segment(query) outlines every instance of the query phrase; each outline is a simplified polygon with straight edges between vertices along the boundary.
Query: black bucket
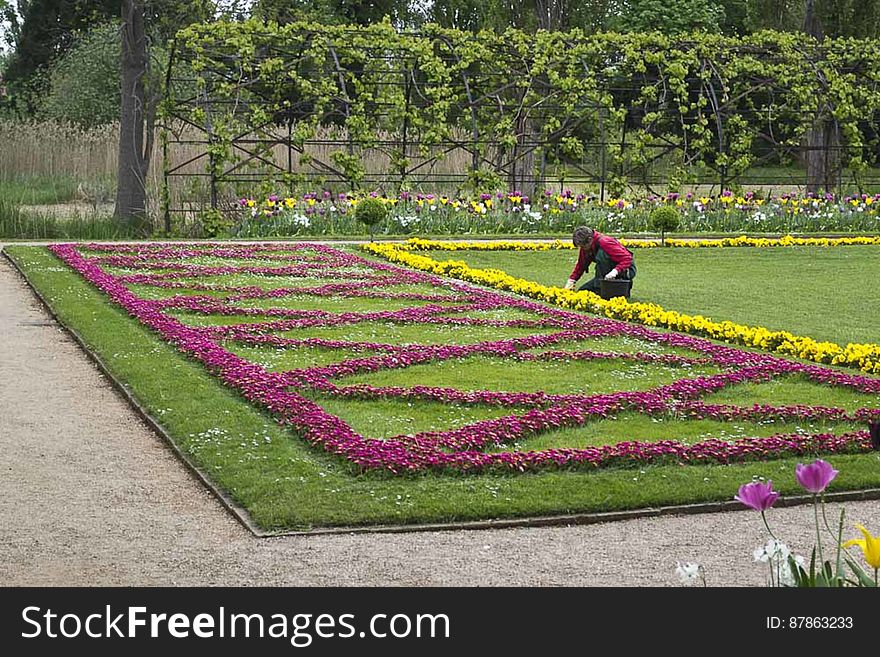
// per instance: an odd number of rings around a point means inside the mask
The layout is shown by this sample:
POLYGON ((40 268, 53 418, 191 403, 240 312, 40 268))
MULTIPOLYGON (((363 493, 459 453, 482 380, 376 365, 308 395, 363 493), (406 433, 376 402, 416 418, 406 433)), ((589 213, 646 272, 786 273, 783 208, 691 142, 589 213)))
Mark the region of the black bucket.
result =
POLYGON ((629 299, 632 281, 624 279, 602 279, 600 282, 600 297, 607 300, 617 297, 625 297, 629 299))

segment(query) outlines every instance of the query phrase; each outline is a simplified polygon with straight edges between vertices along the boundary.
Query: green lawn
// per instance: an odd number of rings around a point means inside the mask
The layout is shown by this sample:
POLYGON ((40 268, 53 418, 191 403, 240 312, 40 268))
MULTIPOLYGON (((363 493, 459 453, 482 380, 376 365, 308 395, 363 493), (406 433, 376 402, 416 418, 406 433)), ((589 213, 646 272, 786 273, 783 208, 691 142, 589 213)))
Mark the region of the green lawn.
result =
MULTIPOLYGON (((875 309, 880 308, 880 248, 867 246, 826 248, 812 247, 691 249, 679 248, 634 250, 638 272, 633 289, 633 300, 656 303, 668 309, 711 318, 716 321, 729 320, 742 324, 765 327, 838 343, 857 342, 880 343, 880 323, 875 309)), ((486 252, 480 251, 434 252, 430 255, 438 260, 462 260, 472 267, 501 269, 511 275, 549 285, 564 286, 577 258, 574 250, 538 252, 486 252)))
MULTIPOLYGON (((266 530, 303 529, 324 526, 415 523, 629 509, 681 503, 731 499, 740 484, 756 477, 772 478, 776 488, 787 494, 800 492, 793 475, 796 458, 732 465, 653 465, 638 469, 610 468, 592 471, 552 471, 524 474, 427 474, 395 476, 379 472, 356 474, 346 462, 310 446, 267 413, 257 409, 134 320, 42 247, 11 247, 7 250, 25 271, 31 283, 40 290, 66 325, 74 328, 212 482, 229 493, 266 530)), ((608 362, 551 363, 531 362, 525 368, 490 367, 483 357, 446 364, 443 372, 420 366, 339 380, 341 386, 359 378, 374 384, 420 383, 434 386, 440 381, 465 389, 472 384, 489 389, 542 389, 552 377, 558 378, 554 390, 569 391, 611 379, 617 389, 635 389, 687 375, 681 368, 655 365, 623 366, 617 373, 607 371, 608 362)), ((624 414, 619 418, 590 423, 579 429, 564 429, 527 439, 520 449, 599 444, 625 439, 657 440, 675 437, 687 440, 826 428, 793 423, 763 426, 740 422, 695 421, 624 414)), ((381 438, 406 433, 444 429, 499 416, 499 408, 401 400, 370 402, 314 396, 317 400, 365 435, 381 438)), ((467 343, 536 331, 485 327, 420 326, 369 323, 285 332, 285 337, 322 337, 400 343, 467 343)), ((880 486, 880 453, 827 457, 841 473, 831 489, 840 490, 880 486)), ((755 390, 754 399, 793 397, 802 402, 845 406, 868 405, 848 392, 798 382, 781 382, 775 391, 755 390)), ((289 356, 284 350, 236 345, 235 351, 269 367, 283 368, 334 362, 350 354, 304 348, 289 356)), ((595 341, 594 348, 630 351, 647 350, 643 342, 612 338, 595 341)), ((242 318, 189 315, 193 323, 228 323, 242 318)), ((571 253, 557 254, 557 267, 564 282, 571 253)), ((638 254, 640 266, 653 254, 638 254)), ((678 254, 682 258, 697 255, 690 251, 678 254)), ((841 424, 827 429, 849 430, 841 424)))

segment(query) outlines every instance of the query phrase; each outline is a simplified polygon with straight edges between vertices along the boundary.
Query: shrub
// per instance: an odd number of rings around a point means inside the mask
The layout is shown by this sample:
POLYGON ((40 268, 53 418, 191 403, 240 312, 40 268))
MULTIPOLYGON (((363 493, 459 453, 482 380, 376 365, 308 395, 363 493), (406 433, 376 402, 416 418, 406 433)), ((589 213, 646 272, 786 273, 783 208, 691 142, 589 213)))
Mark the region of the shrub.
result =
POLYGON ((225 235, 233 225, 233 221, 228 218, 218 209, 204 210, 199 216, 199 221, 203 233, 205 237, 212 238, 225 235))
POLYGON ((360 222, 366 225, 369 229, 371 242, 373 239, 374 227, 387 217, 387 210, 385 204, 377 198, 367 198, 362 201, 356 206, 355 213, 355 218, 360 222))
POLYGON ((661 244, 665 246, 665 233, 668 231, 673 231, 678 228, 680 219, 679 212, 671 206, 661 205, 651 211, 649 222, 652 229, 661 233, 661 244))

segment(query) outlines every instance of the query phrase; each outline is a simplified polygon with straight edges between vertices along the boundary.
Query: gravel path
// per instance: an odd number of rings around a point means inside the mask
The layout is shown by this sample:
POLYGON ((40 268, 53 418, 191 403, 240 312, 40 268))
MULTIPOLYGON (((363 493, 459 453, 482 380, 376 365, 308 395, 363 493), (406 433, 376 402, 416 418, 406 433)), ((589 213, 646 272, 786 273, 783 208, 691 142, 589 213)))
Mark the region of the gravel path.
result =
MULTIPOLYGON (((48 317, 9 263, 0 259, 0 585, 405 585, 416 586, 453 585, 677 585, 675 561, 699 560, 706 568, 710 585, 763 584, 765 571, 752 561, 751 551, 766 539, 758 516, 751 511, 635 520, 588 526, 399 534, 351 534, 260 539, 252 537, 186 471, 161 442, 136 417, 74 343, 48 317)), ((778 535, 800 550, 811 544, 810 507, 772 510, 769 515, 778 535)), ((880 532, 880 502, 848 503, 848 516, 880 532)))

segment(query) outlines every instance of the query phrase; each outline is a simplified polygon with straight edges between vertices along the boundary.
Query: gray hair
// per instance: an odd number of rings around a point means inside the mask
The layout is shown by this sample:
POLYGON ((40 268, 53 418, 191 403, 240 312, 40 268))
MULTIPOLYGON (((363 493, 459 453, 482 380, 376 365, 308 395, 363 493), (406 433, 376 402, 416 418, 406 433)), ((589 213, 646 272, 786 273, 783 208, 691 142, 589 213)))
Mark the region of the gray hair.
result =
POLYGON ((593 229, 585 226, 579 226, 574 230, 572 240, 574 247, 585 247, 590 245, 592 241, 594 232, 593 229))

